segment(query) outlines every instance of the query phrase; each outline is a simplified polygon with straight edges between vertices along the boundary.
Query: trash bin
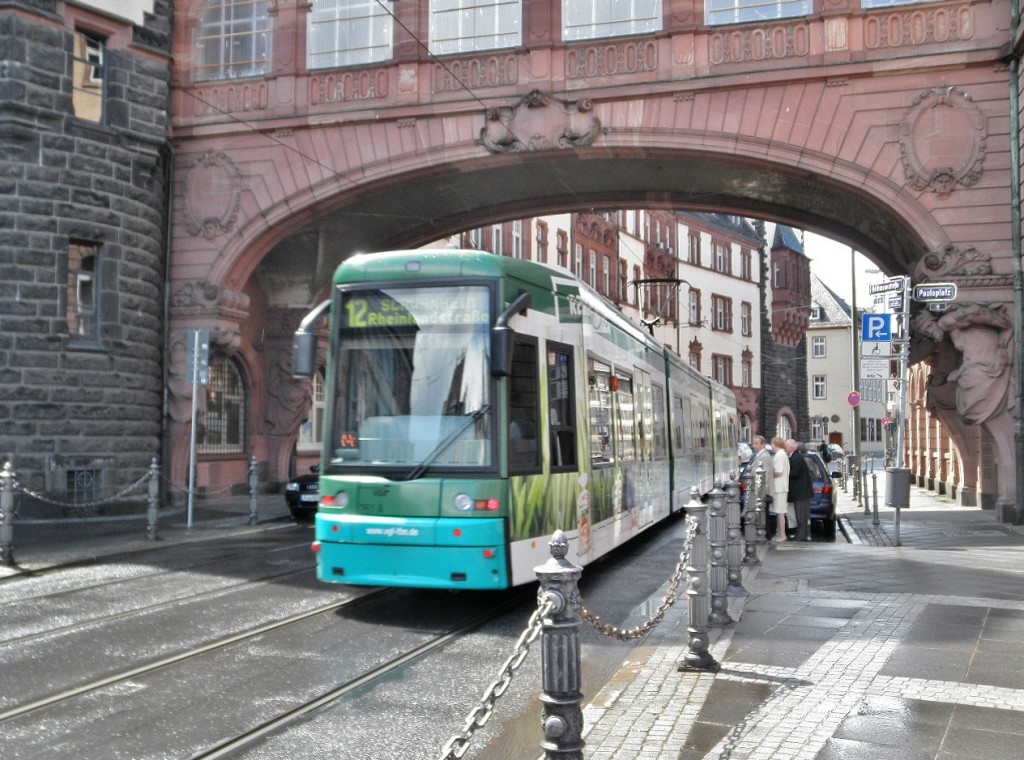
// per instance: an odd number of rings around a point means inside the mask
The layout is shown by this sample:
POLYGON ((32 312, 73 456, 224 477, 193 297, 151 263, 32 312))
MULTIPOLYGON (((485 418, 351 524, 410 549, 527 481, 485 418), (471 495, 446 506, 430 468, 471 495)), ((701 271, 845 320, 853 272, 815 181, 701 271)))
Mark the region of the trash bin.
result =
POLYGON ((909 508, 911 473, 910 468, 892 468, 886 468, 886 489, 885 502, 887 507, 902 508, 909 508))

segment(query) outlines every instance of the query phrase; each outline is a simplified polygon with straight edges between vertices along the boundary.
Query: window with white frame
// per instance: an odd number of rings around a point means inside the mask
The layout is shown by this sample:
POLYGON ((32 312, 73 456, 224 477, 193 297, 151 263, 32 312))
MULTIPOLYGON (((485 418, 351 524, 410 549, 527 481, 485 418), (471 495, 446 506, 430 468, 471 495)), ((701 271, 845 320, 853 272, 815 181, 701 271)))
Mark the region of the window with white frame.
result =
POLYGON ((705 7, 705 23, 709 25, 717 25, 754 22, 768 20, 799 17, 809 15, 812 11, 812 0, 707 0, 705 7))
POLYGON ((742 250, 740 254, 741 272, 741 279, 748 281, 752 280, 752 251, 748 250, 742 250))
POLYGON ((743 359, 741 362, 741 366, 742 380, 741 385, 744 387, 752 387, 752 361, 748 359, 743 359))
POLYGON ((812 358, 826 358, 826 340, 825 336, 812 336, 812 358))
POLYGON ((194 78, 199 81, 260 76, 268 73, 270 65, 271 30, 268 0, 204 0, 200 8, 195 48, 194 78))
POLYGON ((105 40, 95 35, 84 32, 75 32, 73 39, 72 86, 72 106, 74 115, 78 118, 97 123, 102 123, 104 114, 104 76, 105 40))
POLYGON ((594 39, 606 37, 655 33, 662 29, 662 0, 562 0, 563 40, 568 41, 594 39))
POLYGON ((323 429, 325 374, 321 368, 312 378, 313 388, 312 403, 308 419, 300 425, 297 446, 300 450, 317 450, 322 443, 323 439, 323 429))
POLYGON ((519 259, 523 258, 522 220, 513 220, 511 232, 512 240, 512 257, 519 259))
POLYGON ((715 381, 728 386, 732 386, 732 358, 727 356, 715 354, 712 358, 712 376, 715 381))
POLYGON ((701 321, 701 312, 700 295, 699 291, 691 289, 689 293, 689 325, 698 325, 701 321))
POLYGON ((909 5, 922 4, 929 2, 934 2, 934 0, 861 0, 861 7, 864 9, 875 9, 909 5))
POLYGON ((466 53, 515 47, 521 44, 522 0, 430 0, 429 49, 432 54, 439 55, 466 53))
POLYGON ((576 277, 583 280, 583 271, 584 267, 583 254, 583 246, 577 243, 575 246, 575 253, 574 272, 576 277))
POLYGON ((92 340, 99 340, 99 328, 98 287, 97 278, 99 267, 100 245, 95 243, 73 241, 68 244, 67 269, 66 318, 69 335, 92 340))
POLYGON ((471 246, 476 249, 481 249, 483 245, 483 236, 481 228, 475 228, 469 231, 469 241, 471 246))
POLYGON ((713 329, 720 331, 732 332, 731 299, 720 296, 712 296, 713 329))
POLYGON ((821 321, 823 315, 822 308, 817 304, 812 304, 809 317, 811 321, 821 321))
POLYGON ((818 400, 827 399, 827 375, 814 375, 812 378, 812 398, 818 400))
POLYGON ((731 260, 729 248, 728 246, 719 242, 712 242, 713 249, 714 267, 715 271, 722 273, 731 273, 731 260))
POLYGON ((387 60, 392 57, 393 37, 393 17, 388 7, 394 0, 312 0, 307 18, 307 64, 309 69, 327 68, 366 64, 387 60))
POLYGON ((607 296, 611 296, 611 261, 609 256, 602 256, 602 271, 603 293, 607 296))
POLYGON ((596 261, 597 257, 595 252, 592 248, 589 252, 588 262, 589 276, 588 284, 595 288, 597 287, 597 263, 596 261))
POLYGON ((699 266, 701 263, 701 240, 699 234, 694 233, 690 233, 689 236, 688 263, 699 266))
POLYGON ((502 225, 498 224, 492 226, 492 253, 499 255, 503 255, 503 229, 502 225))
POLYGON ((752 305, 748 302, 741 302, 741 334, 748 337, 752 335, 752 305))

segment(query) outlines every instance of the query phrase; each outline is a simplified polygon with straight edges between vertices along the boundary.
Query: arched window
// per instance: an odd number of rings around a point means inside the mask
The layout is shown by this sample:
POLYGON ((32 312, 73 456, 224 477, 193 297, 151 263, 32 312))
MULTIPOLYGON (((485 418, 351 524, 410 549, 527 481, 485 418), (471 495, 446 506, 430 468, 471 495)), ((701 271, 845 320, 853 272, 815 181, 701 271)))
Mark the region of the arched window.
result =
POLYGON ((227 357, 215 356, 210 359, 208 384, 206 388, 207 404, 205 417, 197 433, 197 451, 206 454, 243 452, 244 443, 246 398, 241 376, 236 363, 227 357))

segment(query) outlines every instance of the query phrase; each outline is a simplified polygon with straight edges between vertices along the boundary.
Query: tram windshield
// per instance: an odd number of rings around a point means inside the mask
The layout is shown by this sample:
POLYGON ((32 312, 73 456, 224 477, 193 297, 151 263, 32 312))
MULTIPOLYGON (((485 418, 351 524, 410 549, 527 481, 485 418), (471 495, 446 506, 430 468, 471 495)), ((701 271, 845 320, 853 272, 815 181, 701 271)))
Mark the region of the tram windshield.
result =
POLYGON ((428 467, 458 468, 490 466, 492 459, 489 355, 490 301, 488 287, 478 285, 454 287, 400 287, 343 291, 339 313, 334 388, 331 464, 371 469, 403 469, 409 477, 419 476, 428 467))

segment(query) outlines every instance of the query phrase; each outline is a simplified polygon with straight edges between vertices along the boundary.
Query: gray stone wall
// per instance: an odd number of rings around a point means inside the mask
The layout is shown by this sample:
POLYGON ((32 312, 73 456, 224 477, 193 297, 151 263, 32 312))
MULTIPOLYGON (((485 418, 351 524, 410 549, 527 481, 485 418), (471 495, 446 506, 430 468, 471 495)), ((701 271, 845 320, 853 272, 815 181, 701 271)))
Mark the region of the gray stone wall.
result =
POLYGON ((160 1, 144 26, 132 29, 133 44, 124 49, 104 49, 104 116, 98 124, 74 116, 72 104, 72 32, 60 17, 58 3, 41 0, 8 0, 0 6, 0 388, 0 460, 12 460, 21 485, 61 502, 74 493, 81 499, 107 499, 143 476, 152 456, 160 456, 163 375, 166 196, 169 151, 167 145, 171 5, 160 1), (69 242, 93 243, 99 252, 95 281, 98 325, 92 336, 71 335, 67 319, 69 242))

